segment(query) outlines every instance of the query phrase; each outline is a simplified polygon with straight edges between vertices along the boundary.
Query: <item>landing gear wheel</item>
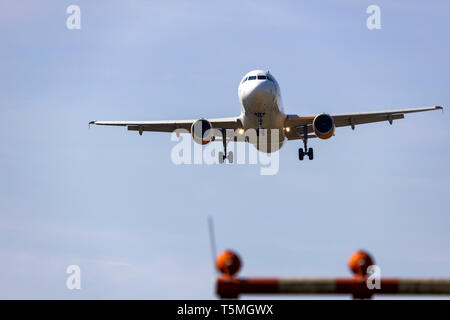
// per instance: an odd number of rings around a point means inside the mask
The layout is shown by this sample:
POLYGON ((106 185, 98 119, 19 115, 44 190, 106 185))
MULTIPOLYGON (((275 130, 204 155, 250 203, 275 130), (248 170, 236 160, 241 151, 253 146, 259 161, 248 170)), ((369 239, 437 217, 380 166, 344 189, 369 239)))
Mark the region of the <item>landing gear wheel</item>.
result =
POLYGON ((304 158, 305 152, 304 154, 303 148, 299 148, 298 151, 299 159, 301 162, 304 158))
POLYGON ((226 158, 227 158, 229 163, 233 163, 233 152, 231 151, 229 152, 228 153, 228 154, 226 158))
POLYGON ((313 148, 309 148, 308 153, 309 160, 313 160, 313 148))
POLYGON ((218 152, 218 156, 219 164, 223 164, 224 162, 224 153, 222 152, 218 152))

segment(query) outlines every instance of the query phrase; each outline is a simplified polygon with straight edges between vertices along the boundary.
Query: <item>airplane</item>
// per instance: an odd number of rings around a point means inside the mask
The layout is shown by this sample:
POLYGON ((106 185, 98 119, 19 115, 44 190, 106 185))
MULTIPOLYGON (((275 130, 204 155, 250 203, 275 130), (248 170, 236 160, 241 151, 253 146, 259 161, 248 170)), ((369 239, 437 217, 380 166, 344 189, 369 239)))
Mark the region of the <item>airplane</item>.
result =
POLYGON ((303 140, 304 148, 298 148, 298 155, 300 161, 307 155, 310 160, 314 158, 313 149, 307 147, 308 139, 312 138, 329 139, 334 135, 335 128, 349 126, 354 130, 356 125, 378 122, 387 121, 392 125, 393 120, 403 119, 405 114, 444 109, 440 106, 369 112, 333 114, 321 113, 315 115, 285 114, 283 109, 280 88, 276 78, 268 71, 254 70, 247 73, 242 79, 238 87, 238 95, 241 106, 241 113, 238 117, 184 120, 150 121, 90 121, 88 124, 112 126, 126 126, 129 130, 138 131, 141 136, 144 131, 163 132, 172 132, 178 129, 184 129, 190 131, 194 141, 203 145, 216 140, 216 135, 221 135, 223 146, 223 152, 218 152, 219 163, 224 163, 226 158, 229 163, 233 163, 233 154, 231 150, 227 155, 227 144, 231 141, 241 141, 236 138, 250 130, 256 131, 256 139, 250 139, 246 137, 245 141, 252 143, 260 151, 269 153, 277 151, 283 145, 286 140, 303 140), (278 132, 278 138, 275 132, 275 142, 271 138, 271 131, 278 132), (267 134, 266 139, 262 143, 262 136, 267 134))

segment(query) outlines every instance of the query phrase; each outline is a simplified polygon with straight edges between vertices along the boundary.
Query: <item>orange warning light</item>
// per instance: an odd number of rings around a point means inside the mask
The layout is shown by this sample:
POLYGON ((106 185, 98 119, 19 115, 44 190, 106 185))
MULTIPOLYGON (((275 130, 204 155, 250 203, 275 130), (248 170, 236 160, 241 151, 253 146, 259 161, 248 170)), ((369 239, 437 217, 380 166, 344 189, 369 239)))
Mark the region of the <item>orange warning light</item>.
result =
POLYGON ((372 257, 365 251, 361 250, 359 250, 354 253, 351 256, 348 262, 348 265, 352 272, 357 276, 366 276, 367 274, 367 268, 372 265, 374 265, 374 261, 372 257))
POLYGON ((222 273, 226 275, 232 276, 236 274, 240 269, 241 265, 241 262, 239 257, 237 254, 230 250, 226 250, 219 255, 216 261, 216 266, 219 270, 222 273))

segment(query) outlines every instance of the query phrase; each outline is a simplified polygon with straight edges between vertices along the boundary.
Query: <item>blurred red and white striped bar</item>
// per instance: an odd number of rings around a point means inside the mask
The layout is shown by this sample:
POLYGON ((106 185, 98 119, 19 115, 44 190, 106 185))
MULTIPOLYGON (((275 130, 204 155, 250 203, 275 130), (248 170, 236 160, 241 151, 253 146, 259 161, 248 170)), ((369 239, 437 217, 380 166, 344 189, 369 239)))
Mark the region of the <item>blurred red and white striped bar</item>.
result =
POLYGON ((282 279, 276 278, 238 278, 226 276, 217 278, 216 291, 219 297, 224 298, 237 298, 242 294, 320 294, 324 295, 343 294, 351 294, 354 298, 365 299, 370 298, 373 294, 426 295, 450 295, 450 279, 380 279, 380 289, 369 289, 365 278, 356 277, 354 278, 291 278, 282 279))

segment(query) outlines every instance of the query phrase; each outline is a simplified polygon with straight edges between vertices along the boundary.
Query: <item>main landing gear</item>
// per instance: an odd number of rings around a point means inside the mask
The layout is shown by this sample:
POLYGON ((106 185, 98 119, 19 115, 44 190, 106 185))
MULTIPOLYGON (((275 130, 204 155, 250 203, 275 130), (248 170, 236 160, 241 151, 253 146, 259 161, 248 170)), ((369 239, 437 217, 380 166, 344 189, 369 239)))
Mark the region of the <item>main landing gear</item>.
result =
POLYGON ((311 148, 308 149, 307 146, 308 134, 307 127, 305 124, 303 132, 303 135, 304 151, 302 147, 298 149, 299 157, 299 159, 301 162, 306 154, 309 158, 309 160, 313 160, 313 149, 311 148))
POLYGON ((218 152, 219 162, 221 164, 223 164, 225 159, 229 159, 228 160, 229 163, 233 163, 233 152, 231 151, 227 153, 227 144, 226 133, 226 129, 221 129, 223 146, 224 148, 224 152, 218 152))

